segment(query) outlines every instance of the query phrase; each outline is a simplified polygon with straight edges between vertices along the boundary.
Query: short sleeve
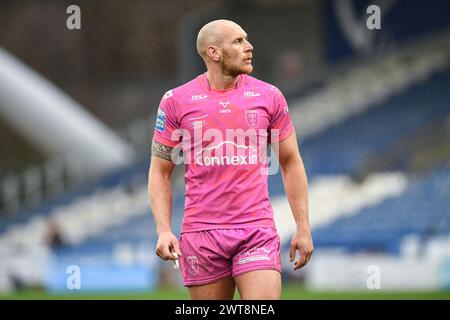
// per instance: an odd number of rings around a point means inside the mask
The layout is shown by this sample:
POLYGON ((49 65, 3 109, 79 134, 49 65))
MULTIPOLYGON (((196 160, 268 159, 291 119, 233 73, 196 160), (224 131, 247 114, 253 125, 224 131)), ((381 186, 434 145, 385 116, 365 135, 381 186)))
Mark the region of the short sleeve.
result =
POLYGON ((277 87, 272 87, 273 95, 274 95, 273 102, 271 118, 270 127, 269 126, 270 131, 269 133, 271 137, 272 141, 281 141, 285 139, 296 131, 289 113, 287 101, 281 91, 277 87))
POLYGON ((154 140, 170 147, 174 147, 181 141, 181 137, 177 136, 175 131, 180 128, 177 119, 177 114, 173 97, 173 93, 170 89, 162 98, 158 110, 156 117, 156 121, 154 131, 154 140))

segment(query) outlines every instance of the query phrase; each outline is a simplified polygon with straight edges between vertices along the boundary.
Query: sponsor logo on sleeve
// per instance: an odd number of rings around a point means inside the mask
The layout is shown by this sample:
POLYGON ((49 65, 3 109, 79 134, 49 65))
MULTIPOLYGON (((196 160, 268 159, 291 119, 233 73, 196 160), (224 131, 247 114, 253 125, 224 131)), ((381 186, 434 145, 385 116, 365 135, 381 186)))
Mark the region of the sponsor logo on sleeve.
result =
POLYGON ((164 132, 165 131, 166 119, 166 115, 164 111, 160 109, 159 109, 157 114, 156 123, 156 127, 155 125, 156 130, 164 132))

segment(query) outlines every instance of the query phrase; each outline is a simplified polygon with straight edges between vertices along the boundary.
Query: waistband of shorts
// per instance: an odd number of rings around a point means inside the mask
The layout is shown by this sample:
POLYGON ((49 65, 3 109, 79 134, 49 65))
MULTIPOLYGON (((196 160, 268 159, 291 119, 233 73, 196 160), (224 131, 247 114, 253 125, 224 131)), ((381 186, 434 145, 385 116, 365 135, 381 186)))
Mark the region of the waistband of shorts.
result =
POLYGON ((223 225, 205 226, 194 228, 182 229, 181 234, 213 230, 223 230, 238 229, 242 230, 243 229, 271 229, 275 231, 277 231, 275 224, 269 225, 271 224, 254 224, 252 225, 223 225))

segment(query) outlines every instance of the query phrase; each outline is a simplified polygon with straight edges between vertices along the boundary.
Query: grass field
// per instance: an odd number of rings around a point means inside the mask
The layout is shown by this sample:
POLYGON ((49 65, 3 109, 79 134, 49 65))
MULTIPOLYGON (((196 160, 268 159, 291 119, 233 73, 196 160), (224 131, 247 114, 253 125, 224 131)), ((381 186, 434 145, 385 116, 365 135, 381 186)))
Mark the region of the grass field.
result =
MULTIPOLYGON (((283 287, 282 299, 293 300, 362 300, 382 299, 384 300, 425 299, 450 300, 450 291, 422 292, 395 292, 379 290, 375 291, 349 292, 313 292, 302 289, 297 286, 287 285, 283 287)), ((117 294, 113 293, 84 294, 76 293, 60 294, 56 295, 37 290, 30 290, 16 293, 0 295, 0 299, 41 299, 50 300, 54 299, 58 300, 63 299, 94 299, 107 300, 111 299, 140 300, 144 299, 149 300, 182 300, 189 299, 187 289, 183 288, 175 288, 171 289, 160 289, 151 293, 130 293, 126 294, 122 293, 117 294)), ((236 290, 235 299, 239 299, 239 295, 236 290)))

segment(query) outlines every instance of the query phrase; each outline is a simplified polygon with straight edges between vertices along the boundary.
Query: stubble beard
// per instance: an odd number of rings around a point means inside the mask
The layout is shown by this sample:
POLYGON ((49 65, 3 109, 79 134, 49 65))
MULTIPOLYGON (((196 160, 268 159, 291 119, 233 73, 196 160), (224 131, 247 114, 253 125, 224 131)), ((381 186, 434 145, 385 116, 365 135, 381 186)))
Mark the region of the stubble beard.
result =
POLYGON ((249 74, 253 71, 251 70, 247 70, 238 66, 234 65, 228 62, 231 60, 229 55, 225 52, 223 54, 223 58, 220 62, 221 69, 223 74, 234 78, 242 74, 249 74))

